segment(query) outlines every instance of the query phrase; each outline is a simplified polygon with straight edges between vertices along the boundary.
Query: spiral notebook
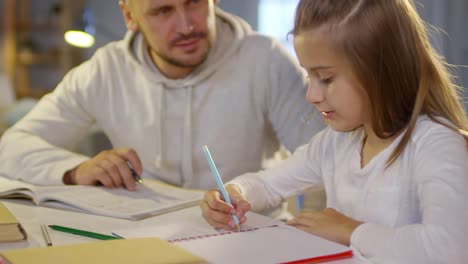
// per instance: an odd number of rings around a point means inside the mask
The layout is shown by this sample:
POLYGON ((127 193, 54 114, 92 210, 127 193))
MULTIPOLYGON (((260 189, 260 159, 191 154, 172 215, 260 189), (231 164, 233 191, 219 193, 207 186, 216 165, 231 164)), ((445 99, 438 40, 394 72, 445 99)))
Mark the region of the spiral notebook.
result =
POLYGON ((149 228, 142 227, 115 231, 113 233, 125 238, 148 237, 159 237, 202 257, 210 263, 308 263, 315 263, 352 257, 353 253, 349 248, 307 233, 278 221, 253 213, 247 213, 247 223, 242 225, 240 231, 217 230, 205 223, 203 219, 197 222, 180 222, 167 225, 149 228))

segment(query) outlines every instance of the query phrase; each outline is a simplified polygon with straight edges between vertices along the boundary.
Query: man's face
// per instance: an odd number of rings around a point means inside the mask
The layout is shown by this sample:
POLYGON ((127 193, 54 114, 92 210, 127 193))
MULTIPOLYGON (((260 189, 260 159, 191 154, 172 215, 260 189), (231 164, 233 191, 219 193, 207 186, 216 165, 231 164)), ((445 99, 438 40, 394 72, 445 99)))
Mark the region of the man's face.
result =
POLYGON ((214 4, 218 0, 133 0, 126 4, 121 2, 121 8, 123 12, 129 29, 142 32, 150 48, 150 53, 153 60, 163 73, 169 68, 169 72, 174 69, 185 70, 190 70, 199 65, 205 60, 212 45, 215 37, 215 23, 214 4))

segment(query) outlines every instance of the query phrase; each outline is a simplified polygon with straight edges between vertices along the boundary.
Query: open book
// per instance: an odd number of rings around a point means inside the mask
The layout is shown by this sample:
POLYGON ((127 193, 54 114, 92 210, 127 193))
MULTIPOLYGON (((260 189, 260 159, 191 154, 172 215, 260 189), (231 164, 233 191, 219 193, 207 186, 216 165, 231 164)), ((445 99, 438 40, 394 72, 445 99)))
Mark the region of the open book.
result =
POLYGON ((176 210, 197 204, 203 197, 203 192, 175 187, 155 180, 145 179, 144 184, 137 185, 136 191, 128 191, 123 188, 109 189, 104 187, 86 186, 43 186, 33 185, 0 177, 0 198, 27 198, 32 200, 35 204, 42 206, 82 212, 118 218, 138 220, 176 210))
POLYGON ((307 233, 276 220, 250 212, 247 212, 247 222, 241 226, 241 231, 232 231, 215 229, 203 221, 179 222, 162 226, 148 227, 142 227, 127 229, 115 230, 112 234, 126 238, 159 237, 205 259, 210 263, 258 263, 316 263, 353 257, 352 249, 307 233))

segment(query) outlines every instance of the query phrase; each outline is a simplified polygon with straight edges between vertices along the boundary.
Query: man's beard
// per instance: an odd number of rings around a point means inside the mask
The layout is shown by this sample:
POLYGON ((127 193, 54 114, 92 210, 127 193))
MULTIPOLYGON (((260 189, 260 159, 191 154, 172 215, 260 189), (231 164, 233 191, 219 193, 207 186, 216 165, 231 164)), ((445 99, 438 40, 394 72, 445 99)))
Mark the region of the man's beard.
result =
POLYGON ((200 65, 207 59, 208 51, 209 49, 206 50, 201 60, 193 63, 190 63, 179 60, 175 58, 171 58, 170 56, 166 56, 165 54, 157 52, 157 51, 153 49, 152 52, 154 53, 163 60, 168 63, 175 66, 185 68, 192 68, 196 67, 200 65))
MULTIPOLYGON (((153 48, 149 47, 151 50, 150 51, 167 63, 177 67, 186 68, 192 68, 196 67, 200 65, 207 59, 209 50, 210 50, 211 46, 210 44, 202 56, 201 60, 198 61, 193 63, 188 63, 160 52, 153 48)), ((207 34, 200 32, 195 32, 188 35, 182 35, 170 42, 171 46, 175 46, 178 42, 186 40, 194 39, 195 38, 202 39, 206 38, 207 34)), ((149 43, 147 40, 148 40, 145 35, 146 42, 149 43)), ((194 53, 198 50, 194 50, 193 53, 194 53)))

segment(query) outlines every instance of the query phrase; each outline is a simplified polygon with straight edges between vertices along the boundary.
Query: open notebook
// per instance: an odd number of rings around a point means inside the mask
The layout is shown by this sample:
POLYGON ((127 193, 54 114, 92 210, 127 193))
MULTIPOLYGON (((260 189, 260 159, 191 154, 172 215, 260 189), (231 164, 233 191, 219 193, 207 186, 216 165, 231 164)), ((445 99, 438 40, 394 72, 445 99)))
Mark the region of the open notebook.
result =
POLYGON ((137 185, 137 190, 132 192, 123 188, 109 189, 104 187, 86 186, 39 186, 0 177, 0 198, 25 198, 30 199, 37 205, 94 214, 126 219, 137 220, 179 209, 197 204, 199 200, 203 197, 203 192, 179 188, 157 181, 149 179, 145 179, 144 184, 137 185))
POLYGON ((156 227, 126 229, 122 230, 115 230, 113 234, 126 238, 149 237, 159 237, 204 258, 210 263, 315 263, 352 257, 353 253, 349 248, 333 242, 312 235, 278 221, 250 212, 247 215, 247 222, 241 227, 241 231, 218 230, 211 227, 201 219, 200 221, 190 222, 182 222, 156 227))

